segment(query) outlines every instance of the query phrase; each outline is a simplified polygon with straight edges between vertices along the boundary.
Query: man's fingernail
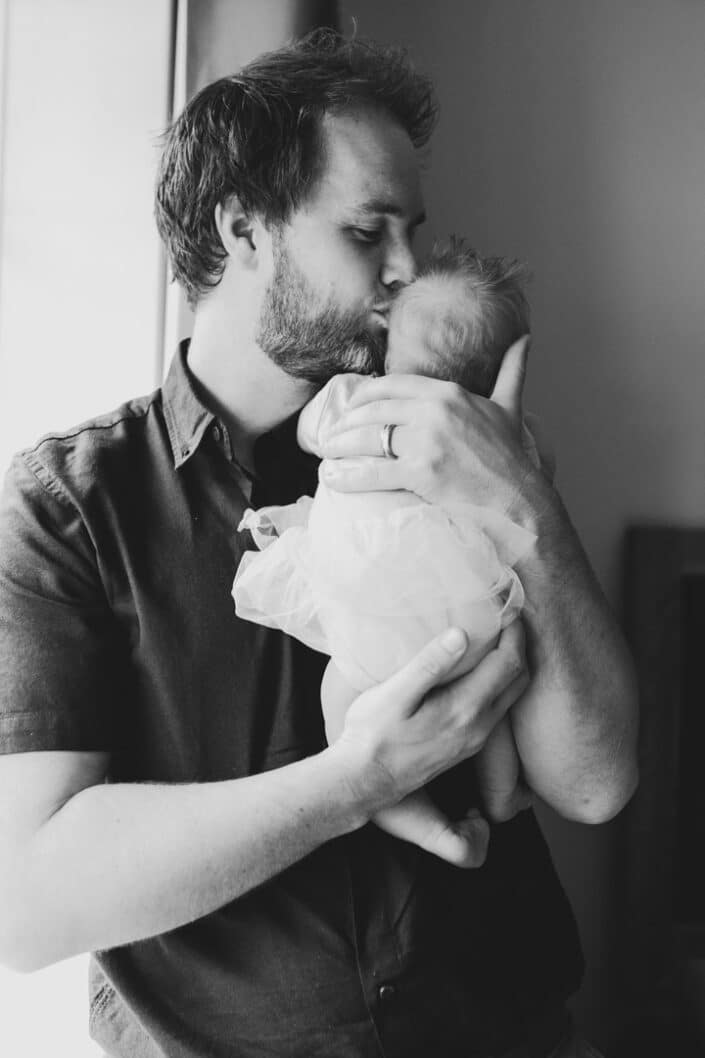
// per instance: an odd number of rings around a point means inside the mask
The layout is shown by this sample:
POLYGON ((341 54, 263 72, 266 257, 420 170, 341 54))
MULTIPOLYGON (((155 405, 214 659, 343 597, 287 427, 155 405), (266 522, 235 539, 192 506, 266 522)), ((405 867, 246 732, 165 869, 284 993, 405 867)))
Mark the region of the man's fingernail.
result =
POLYGON ((465 635, 461 629, 457 628, 451 628, 444 633, 441 639, 441 643, 446 650, 450 653, 456 653, 463 649, 466 642, 465 635))

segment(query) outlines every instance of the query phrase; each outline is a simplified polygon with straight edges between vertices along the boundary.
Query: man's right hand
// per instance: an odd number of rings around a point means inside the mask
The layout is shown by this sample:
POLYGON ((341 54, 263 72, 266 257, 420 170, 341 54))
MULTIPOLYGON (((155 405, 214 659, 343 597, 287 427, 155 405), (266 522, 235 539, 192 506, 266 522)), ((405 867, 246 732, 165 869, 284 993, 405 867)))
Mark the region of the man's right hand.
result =
POLYGON ((412 660, 388 680, 361 694, 348 709, 342 734, 329 751, 337 756, 342 775, 360 804, 369 805, 369 815, 394 803, 456 764, 478 752, 497 723, 528 686, 529 678, 524 649, 524 632, 519 619, 504 630, 496 647, 470 672, 449 683, 445 682, 462 660, 469 642, 461 629, 451 629, 434 639, 412 660))
POLYGON ((331 747, 280 769, 229 780, 188 784, 104 783, 107 755, 65 751, 9 754, 0 758, 0 962, 22 970, 36 969, 82 951, 110 948, 169 931, 210 912, 258 886, 325 843, 363 825, 375 814, 481 747, 493 727, 527 684, 521 627, 517 620, 473 671, 441 687, 463 657, 467 644, 462 632, 457 647, 448 648, 439 637, 391 679, 357 698, 349 709, 342 737, 331 747))

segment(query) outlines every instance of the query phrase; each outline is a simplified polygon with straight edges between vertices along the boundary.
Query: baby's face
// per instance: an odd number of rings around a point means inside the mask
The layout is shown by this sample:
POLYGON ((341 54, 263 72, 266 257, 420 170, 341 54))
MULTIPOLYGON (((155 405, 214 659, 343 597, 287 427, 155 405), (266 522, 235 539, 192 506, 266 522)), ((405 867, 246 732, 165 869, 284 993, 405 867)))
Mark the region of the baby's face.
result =
MULTIPOLYGON (((451 306, 456 319, 467 294, 458 277, 444 276, 423 276, 402 290, 393 303, 390 311, 385 366, 386 373, 410 373, 437 376, 444 374, 447 335, 445 324, 451 306)), ((457 357, 457 347, 452 352, 457 357)))

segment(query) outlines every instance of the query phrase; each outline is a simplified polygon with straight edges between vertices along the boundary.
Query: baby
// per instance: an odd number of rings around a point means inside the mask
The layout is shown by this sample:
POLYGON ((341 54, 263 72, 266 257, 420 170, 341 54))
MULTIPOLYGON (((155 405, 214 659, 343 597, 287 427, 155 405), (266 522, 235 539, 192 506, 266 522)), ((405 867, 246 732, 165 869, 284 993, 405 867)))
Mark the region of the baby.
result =
MULTIPOLYGON (((293 506, 247 511, 239 528, 249 528, 260 551, 245 554, 232 587, 238 616, 283 630, 331 657, 322 683, 322 705, 329 744, 339 737, 347 708, 358 694, 397 671, 435 635, 453 623, 466 629, 470 647, 453 678, 470 669, 495 645, 500 631, 520 614, 525 593, 513 566, 535 544, 534 536, 496 512, 464 502, 441 509, 408 492, 337 493, 320 484, 313 499, 304 496, 293 506)), ((482 396, 490 395, 505 349, 528 330, 528 307, 523 291, 523 270, 515 263, 480 256, 453 239, 448 247, 435 250, 419 277, 396 297, 390 312, 385 372, 416 373, 453 381, 482 396)), ((458 822, 448 820, 423 789, 374 817, 380 827, 459 866, 475 866, 486 847, 490 829, 477 810, 458 822)), ((509 718, 499 723, 474 761, 485 812, 493 821, 507 819, 530 802, 521 781, 519 763, 509 718)), ((320 455, 327 436, 365 376, 337 375, 301 410, 297 436, 301 448, 320 455)), ((537 461, 529 432, 524 428, 524 445, 537 461)))

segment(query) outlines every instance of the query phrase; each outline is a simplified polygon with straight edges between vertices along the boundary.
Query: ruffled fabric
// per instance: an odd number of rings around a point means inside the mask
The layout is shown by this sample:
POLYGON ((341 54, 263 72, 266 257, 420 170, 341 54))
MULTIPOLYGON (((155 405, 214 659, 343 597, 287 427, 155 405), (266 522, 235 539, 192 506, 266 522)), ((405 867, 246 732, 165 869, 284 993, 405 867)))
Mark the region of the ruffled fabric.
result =
POLYGON ((314 499, 303 497, 294 505, 247 510, 238 529, 249 529, 260 551, 245 553, 234 580, 233 595, 238 616, 291 634, 310 647, 331 656, 351 685, 360 691, 383 680, 417 653, 430 639, 450 625, 459 625, 467 631, 472 656, 478 660, 490 647, 503 627, 520 614, 525 594, 513 566, 533 545, 536 537, 501 515, 467 503, 444 510, 408 493, 343 494, 320 485, 314 499))

